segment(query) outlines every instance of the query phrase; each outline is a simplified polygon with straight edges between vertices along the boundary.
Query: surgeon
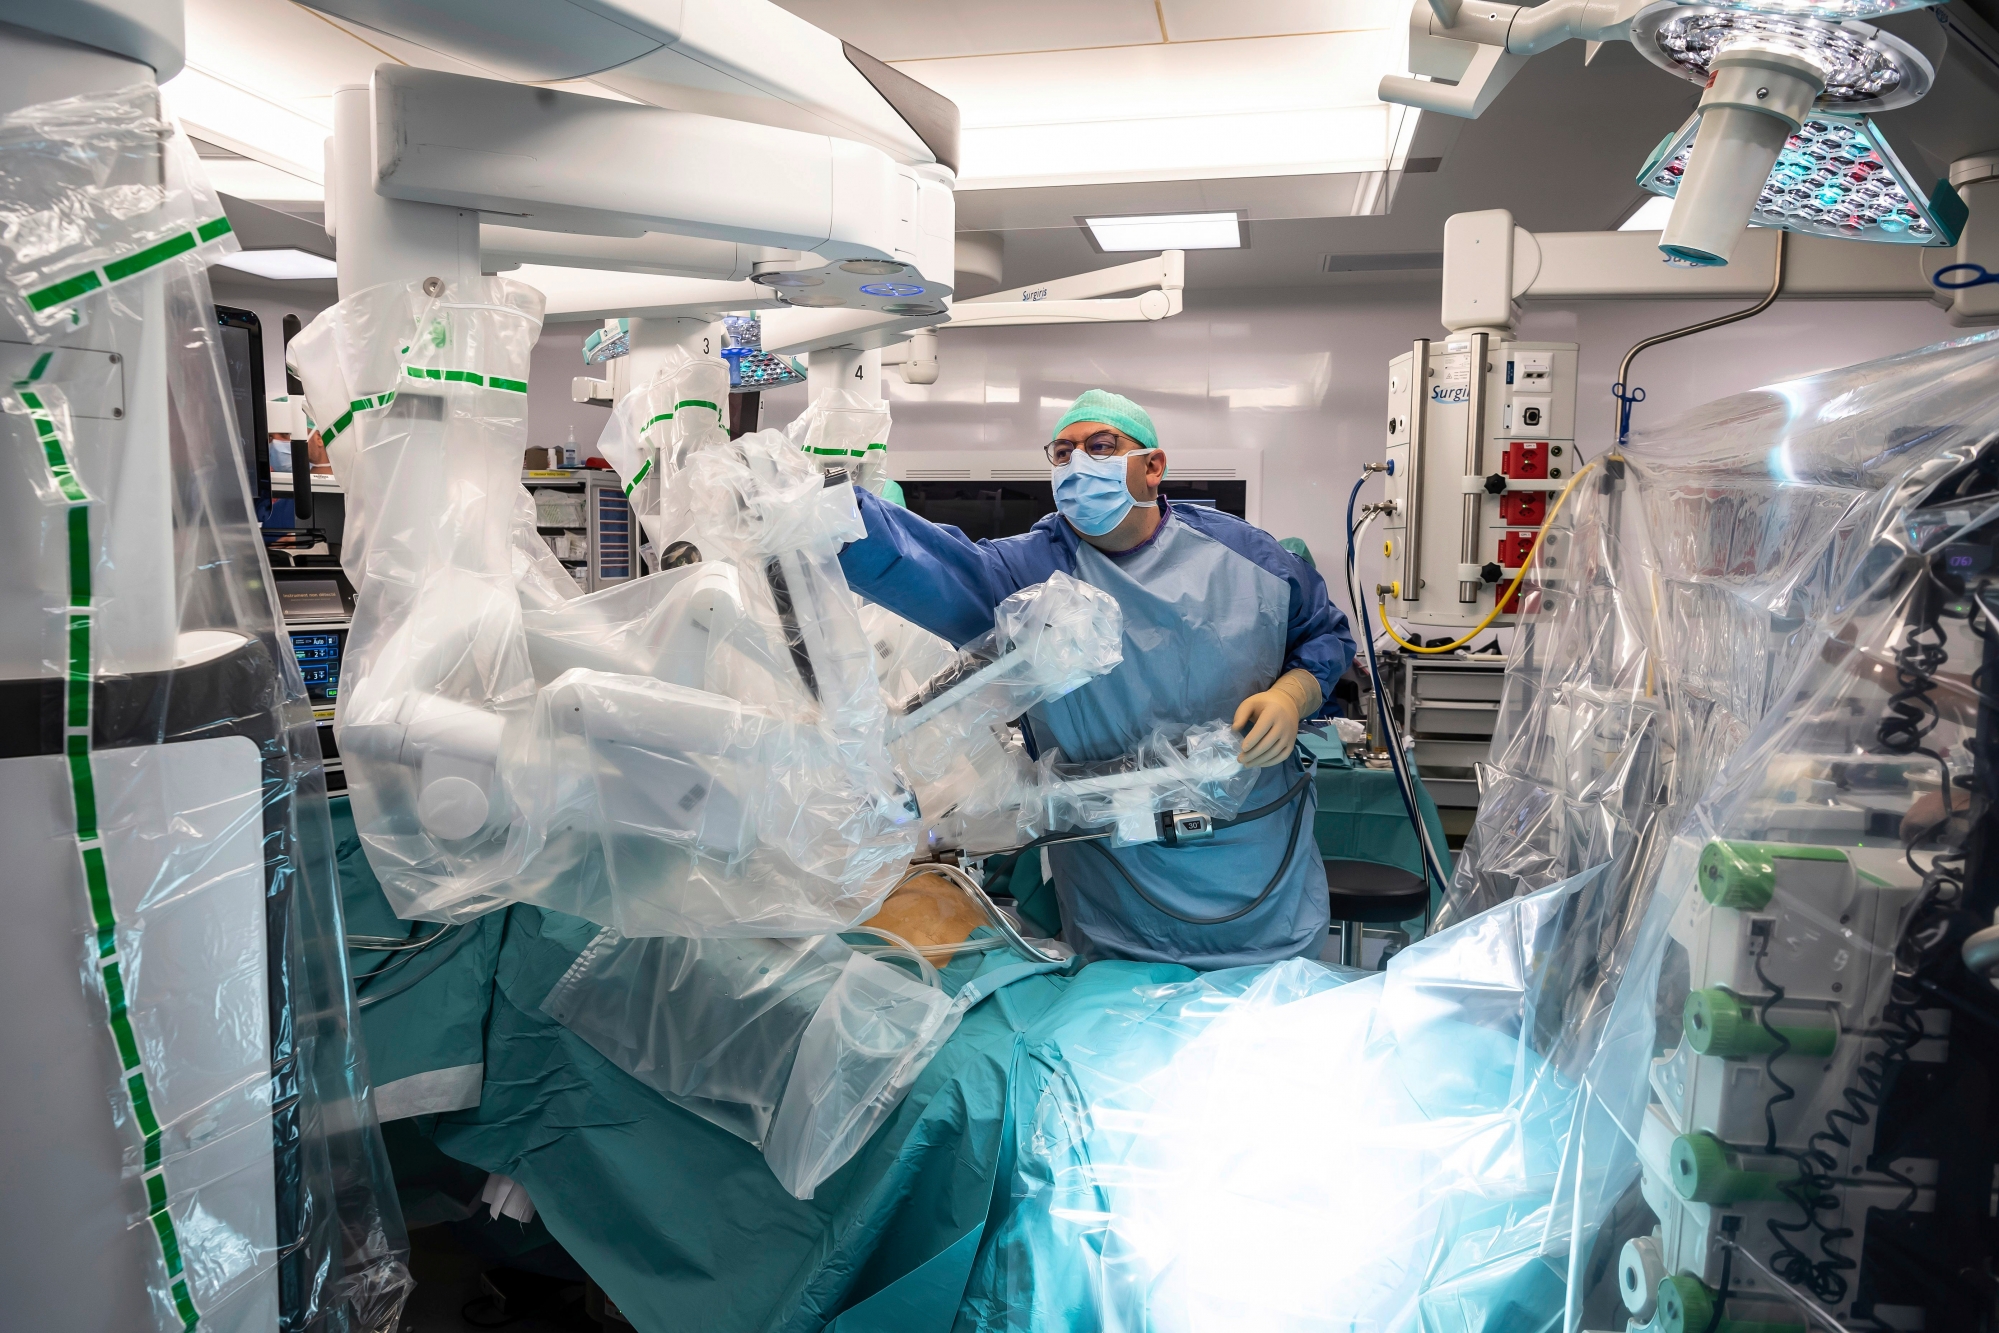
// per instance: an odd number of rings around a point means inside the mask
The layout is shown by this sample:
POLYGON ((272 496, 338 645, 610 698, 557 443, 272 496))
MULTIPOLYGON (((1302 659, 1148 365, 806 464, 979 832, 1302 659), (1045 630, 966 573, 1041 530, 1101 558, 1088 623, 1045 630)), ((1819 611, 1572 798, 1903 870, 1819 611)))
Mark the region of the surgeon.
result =
POLYGON ((1039 754, 1056 747, 1070 761, 1108 760, 1129 753, 1157 727, 1228 719, 1242 737, 1242 763, 1259 771, 1240 815, 1204 843, 1113 848, 1101 839, 1047 847, 1067 941, 1085 957, 1174 962, 1204 969, 1269 962, 1319 951, 1328 920, 1328 887, 1314 838, 1314 787, 1292 755, 1301 720, 1316 715, 1356 651, 1346 620, 1314 570, 1261 530, 1213 508, 1171 505, 1160 493, 1168 462, 1148 413, 1124 396, 1094 388, 1075 400, 1047 446, 1057 510, 1023 535, 982 542, 860 493, 867 535, 841 552, 846 577, 860 595, 960 646, 993 627, 995 607, 1008 596, 1061 570, 1114 596, 1123 611, 1123 661, 1112 672, 1028 714, 1029 740, 1039 754))

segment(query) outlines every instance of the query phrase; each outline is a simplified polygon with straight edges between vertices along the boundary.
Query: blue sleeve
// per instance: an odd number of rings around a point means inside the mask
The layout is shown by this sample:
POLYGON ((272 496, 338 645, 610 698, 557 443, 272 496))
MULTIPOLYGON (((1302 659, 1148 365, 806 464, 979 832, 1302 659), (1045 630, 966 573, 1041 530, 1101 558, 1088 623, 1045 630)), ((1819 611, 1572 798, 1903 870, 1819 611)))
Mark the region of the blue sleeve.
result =
POLYGON ((839 559, 850 585, 858 594, 960 647, 994 627, 994 608, 1011 593, 1041 581, 1066 565, 1059 547, 1040 526, 1022 536, 975 542, 954 526, 933 523, 857 488, 856 494, 868 533, 842 550, 839 559))
POLYGON ((1291 591, 1285 670, 1304 669, 1316 676, 1322 689, 1322 704, 1317 716, 1338 715, 1332 689, 1351 664, 1357 649, 1346 613, 1331 601, 1325 583, 1317 570, 1289 552, 1277 549, 1288 569, 1265 566, 1286 579, 1291 591))
POLYGON ((1299 668, 1310 672, 1318 679, 1323 696, 1319 716, 1336 715, 1332 689, 1354 659, 1357 648, 1345 611, 1331 602, 1326 585, 1316 569, 1282 547, 1268 533, 1231 516, 1183 506, 1174 510, 1207 534, 1269 572, 1285 580, 1291 591, 1283 672, 1299 668))

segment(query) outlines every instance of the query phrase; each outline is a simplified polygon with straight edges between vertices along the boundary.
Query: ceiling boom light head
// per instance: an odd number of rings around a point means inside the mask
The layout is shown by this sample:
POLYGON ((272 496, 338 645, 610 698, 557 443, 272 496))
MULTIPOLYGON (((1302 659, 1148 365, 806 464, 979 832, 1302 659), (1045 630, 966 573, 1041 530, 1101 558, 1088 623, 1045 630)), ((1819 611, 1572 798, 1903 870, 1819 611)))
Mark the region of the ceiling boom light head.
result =
POLYGON ((1920 55, 1905 44, 1858 21, 1833 22, 1802 12, 1775 13, 1664 1, 1641 10, 1632 23, 1632 40, 1649 60, 1684 78, 1706 84, 1698 109, 1699 128, 1677 182, 1675 206, 1659 241, 1669 259, 1703 266, 1724 265, 1757 206, 1779 157, 1815 108, 1866 111, 1907 104, 1926 92, 1933 72, 1920 55))
MULTIPOLYGON (((1870 118, 1813 111, 1786 141, 1756 199, 1749 220, 1754 225, 1834 238, 1923 246, 1955 245, 1969 213, 1949 179, 1937 176, 1927 188, 1906 162, 1922 160, 1912 144, 1898 152, 1885 128, 1870 118)), ((1639 174, 1638 183, 1662 205, 1674 200, 1691 167, 1701 115, 1697 114, 1660 144, 1639 174)))
MULTIPOLYGON (((1858 20, 1925 7, 1936 0, 1739 0, 1735 3, 1682 3, 1678 0, 1545 0, 1531 7, 1489 2, 1473 6, 1445 0, 1412 0, 1408 65, 1416 77, 1390 76, 1380 82, 1381 99, 1475 119, 1527 58, 1562 42, 1628 40, 1653 64, 1705 87, 1696 118, 1697 137, 1668 162, 1670 189, 1651 178, 1660 164, 1658 151, 1639 176, 1646 188, 1676 197, 1659 245, 1670 259, 1698 265, 1724 265, 1754 209, 1765 225, 1786 226, 1787 211, 1772 208, 1772 170, 1783 152, 1799 149, 1801 128, 1813 113, 1859 118, 1912 103, 1928 93, 1935 72, 1912 45, 1858 20)), ((1898 218, 1912 231, 1922 209, 1902 210, 1864 210, 1864 224, 1798 228, 1859 239, 1900 239, 1898 218)), ((1853 191, 1878 205, 1882 189, 1853 191)), ((1921 221, 1933 231, 1938 220, 1934 209, 1921 221)), ((1849 208, 1841 218, 1863 216, 1849 208)))

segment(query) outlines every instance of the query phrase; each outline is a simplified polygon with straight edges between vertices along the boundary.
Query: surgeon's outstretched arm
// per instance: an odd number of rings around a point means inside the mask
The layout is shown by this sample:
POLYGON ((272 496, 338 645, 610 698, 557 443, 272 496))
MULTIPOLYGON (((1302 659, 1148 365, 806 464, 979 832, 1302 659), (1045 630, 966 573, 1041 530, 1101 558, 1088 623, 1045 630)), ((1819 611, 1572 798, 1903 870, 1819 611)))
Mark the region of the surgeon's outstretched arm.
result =
POLYGON ((1282 762, 1293 750, 1301 719, 1316 714, 1324 700, 1321 687, 1314 673, 1300 667, 1286 672, 1267 690, 1247 697, 1238 707, 1231 726, 1243 735, 1240 762, 1246 767, 1266 767, 1282 762))
POLYGON ((839 559, 852 589, 860 595, 960 647, 994 627, 993 609, 1009 594, 1045 579, 1057 568, 1046 540, 1034 536, 975 542, 954 526, 933 523, 857 488, 857 498, 868 535, 844 547, 839 559))

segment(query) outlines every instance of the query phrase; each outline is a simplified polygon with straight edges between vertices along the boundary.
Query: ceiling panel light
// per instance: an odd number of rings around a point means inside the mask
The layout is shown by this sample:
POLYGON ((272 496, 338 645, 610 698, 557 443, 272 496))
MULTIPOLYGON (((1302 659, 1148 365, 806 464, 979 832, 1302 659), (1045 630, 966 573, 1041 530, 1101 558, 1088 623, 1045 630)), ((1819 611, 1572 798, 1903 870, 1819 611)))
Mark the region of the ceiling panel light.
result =
POLYGON ((1234 212, 1211 212, 1087 218, 1083 220, 1098 248, 1105 252, 1118 252, 1241 248, 1240 216, 1234 212))
POLYGON ((215 263, 267 278, 285 280, 322 279, 334 278, 337 274, 337 266, 333 260, 296 249, 280 249, 243 251, 222 257, 215 263))
POLYGON ((1617 229, 1622 232, 1647 231, 1663 231, 1672 212, 1674 201, 1673 196, 1655 194, 1639 206, 1617 229))

